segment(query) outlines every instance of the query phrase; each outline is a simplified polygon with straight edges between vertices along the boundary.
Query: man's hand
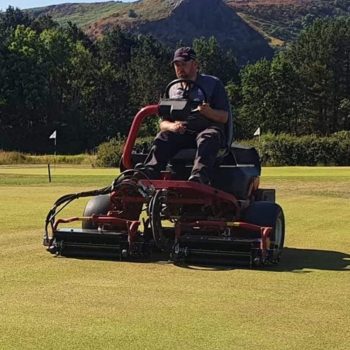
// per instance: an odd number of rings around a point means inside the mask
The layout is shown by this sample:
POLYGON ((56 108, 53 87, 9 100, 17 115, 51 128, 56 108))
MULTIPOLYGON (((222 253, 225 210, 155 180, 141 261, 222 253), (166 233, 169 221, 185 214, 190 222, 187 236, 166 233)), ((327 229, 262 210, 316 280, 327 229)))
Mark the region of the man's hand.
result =
POLYGON ((204 116, 208 119, 224 124, 227 122, 228 118, 228 112, 223 110, 214 109, 210 107, 211 106, 207 103, 203 103, 198 106, 198 111, 204 116))
POLYGON ((212 113, 213 110, 212 109, 208 103, 204 103, 204 101, 202 104, 198 105, 198 111, 203 115, 208 118, 209 118, 209 117, 212 113))
POLYGON ((179 121, 176 121, 172 124, 171 131, 182 134, 186 131, 186 126, 183 122, 179 121))
POLYGON ((186 130, 186 126, 183 122, 179 121, 172 122, 164 120, 165 121, 162 121, 160 125, 161 131, 171 131, 171 132, 183 134, 186 130))

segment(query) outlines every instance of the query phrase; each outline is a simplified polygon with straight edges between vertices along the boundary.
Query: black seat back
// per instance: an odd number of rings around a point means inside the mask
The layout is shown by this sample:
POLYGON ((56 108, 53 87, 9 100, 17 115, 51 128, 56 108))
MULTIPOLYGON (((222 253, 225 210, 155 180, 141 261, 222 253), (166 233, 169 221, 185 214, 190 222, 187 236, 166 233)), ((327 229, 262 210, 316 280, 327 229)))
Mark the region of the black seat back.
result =
POLYGON ((230 104, 229 108, 228 119, 228 120, 226 124, 225 125, 225 129, 226 145, 228 149, 230 148, 233 142, 234 134, 233 115, 232 109, 230 104))

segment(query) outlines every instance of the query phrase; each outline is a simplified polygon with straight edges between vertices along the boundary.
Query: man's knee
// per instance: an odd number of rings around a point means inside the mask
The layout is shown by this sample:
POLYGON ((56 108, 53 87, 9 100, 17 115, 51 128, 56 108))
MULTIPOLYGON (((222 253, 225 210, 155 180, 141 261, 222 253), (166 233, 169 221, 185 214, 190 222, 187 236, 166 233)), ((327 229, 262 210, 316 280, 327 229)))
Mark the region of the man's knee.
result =
POLYGON ((167 142, 169 139, 169 132, 165 131, 160 131, 156 136, 154 140, 156 142, 167 142))
POLYGON ((219 130, 215 129, 206 129, 204 130, 198 134, 197 139, 197 144, 199 145, 205 143, 207 143, 211 145, 220 147, 220 146, 222 143, 222 134, 219 130))

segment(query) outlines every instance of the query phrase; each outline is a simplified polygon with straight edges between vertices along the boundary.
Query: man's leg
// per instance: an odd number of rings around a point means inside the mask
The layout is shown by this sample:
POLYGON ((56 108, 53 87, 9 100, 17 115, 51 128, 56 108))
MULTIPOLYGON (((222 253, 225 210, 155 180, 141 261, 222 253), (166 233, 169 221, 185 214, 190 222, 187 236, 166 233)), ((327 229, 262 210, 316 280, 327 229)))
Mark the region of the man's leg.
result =
POLYGON ((180 134, 167 131, 165 132, 159 132, 156 137, 150 152, 147 157, 144 163, 145 171, 151 178, 155 179, 160 178, 160 171, 164 170, 169 160, 181 149, 188 147, 193 142, 193 137, 186 134, 180 134))
POLYGON ((208 128, 198 134, 196 139, 197 143, 197 151, 195 160, 190 179, 191 181, 195 181, 207 184, 210 184, 212 177, 213 168, 216 160, 217 155, 222 143, 222 135, 220 131, 212 128, 208 128))

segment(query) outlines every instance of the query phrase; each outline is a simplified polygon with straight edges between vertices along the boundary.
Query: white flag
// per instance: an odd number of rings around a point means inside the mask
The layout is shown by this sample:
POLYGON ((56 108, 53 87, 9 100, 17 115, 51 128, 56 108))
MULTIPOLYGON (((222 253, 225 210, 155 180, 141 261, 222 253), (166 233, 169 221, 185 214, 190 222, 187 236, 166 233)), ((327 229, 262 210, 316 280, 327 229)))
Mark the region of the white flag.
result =
POLYGON ((50 135, 49 139, 56 139, 56 130, 50 135))
POLYGON ((261 132, 260 127, 258 127, 258 128, 254 133, 253 135, 256 136, 260 136, 261 132))

